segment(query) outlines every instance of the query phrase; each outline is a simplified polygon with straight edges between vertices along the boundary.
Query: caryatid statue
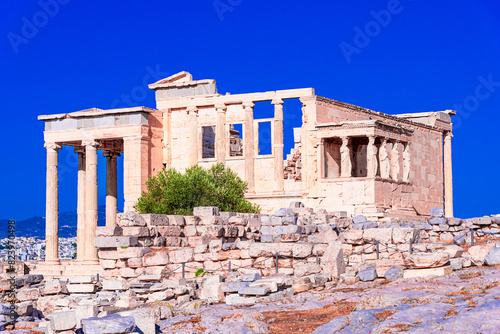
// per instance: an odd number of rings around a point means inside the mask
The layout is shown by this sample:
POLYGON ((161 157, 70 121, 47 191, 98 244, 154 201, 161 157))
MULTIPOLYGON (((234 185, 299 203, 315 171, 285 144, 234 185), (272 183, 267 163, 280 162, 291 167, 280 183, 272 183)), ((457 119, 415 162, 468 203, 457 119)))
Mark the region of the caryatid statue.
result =
POLYGON ((410 144, 409 142, 405 144, 405 145, 403 153, 403 180, 404 182, 408 182, 410 178, 411 157, 410 154, 410 144))
POLYGON ((342 145, 340 149, 341 157, 341 177, 351 177, 352 169, 352 165, 350 153, 350 149, 348 146, 349 138, 347 137, 342 137, 342 145))
POLYGON ((399 151, 398 152, 399 141, 395 141, 393 145, 393 147, 391 151, 391 176, 393 180, 398 180, 399 178, 400 170, 399 151))
POLYGON ((387 146, 387 139, 383 137, 379 150, 380 171, 380 176, 383 178, 389 178, 390 176, 390 163, 386 146, 387 146))
POLYGON ((369 136, 368 138, 369 140, 367 148, 367 176, 370 177, 375 177, 377 173, 377 148, 375 145, 375 136, 369 136))

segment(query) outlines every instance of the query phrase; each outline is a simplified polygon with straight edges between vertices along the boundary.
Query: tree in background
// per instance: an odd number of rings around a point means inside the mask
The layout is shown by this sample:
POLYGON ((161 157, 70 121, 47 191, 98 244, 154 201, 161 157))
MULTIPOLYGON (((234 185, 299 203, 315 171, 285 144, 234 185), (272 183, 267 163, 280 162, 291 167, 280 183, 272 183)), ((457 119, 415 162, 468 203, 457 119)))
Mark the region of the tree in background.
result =
POLYGON ((251 213, 258 213, 261 209, 243 197, 249 186, 234 172, 230 168, 226 168, 223 163, 217 163, 207 170, 197 165, 188 168, 184 174, 172 169, 164 169, 147 181, 147 191, 144 191, 134 207, 140 213, 172 214, 183 215, 193 215, 193 207, 204 206, 217 206, 220 211, 251 213))

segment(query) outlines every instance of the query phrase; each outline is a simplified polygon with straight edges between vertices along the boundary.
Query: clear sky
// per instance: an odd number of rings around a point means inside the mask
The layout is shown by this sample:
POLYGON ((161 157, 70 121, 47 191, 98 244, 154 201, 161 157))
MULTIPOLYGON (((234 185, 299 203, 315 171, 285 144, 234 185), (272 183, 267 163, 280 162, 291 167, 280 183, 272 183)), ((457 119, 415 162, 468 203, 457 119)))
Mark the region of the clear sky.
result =
MULTIPOLYGON (((241 93, 309 87, 315 87, 316 94, 390 114, 455 109, 459 114, 454 117, 453 160, 455 215, 462 218, 500 213, 500 153, 498 136, 500 120, 500 2, 491 0, 477 1, 403 0, 361 1, 317 1, 185 0, 142 1, 20 0, 1 2, 0 39, 1 109, 0 132, 0 218, 22 219, 37 215, 43 216, 45 211, 45 180, 46 152, 43 146, 43 122, 37 120, 37 115, 69 112, 95 107, 104 109, 140 105, 155 107, 154 92, 147 89, 147 84, 183 70, 191 72, 195 79, 215 79, 220 93, 241 93)), ((64 148, 60 154, 60 211, 76 210, 76 155, 64 148)), ((285 105, 289 128, 300 124, 300 105, 285 105)), ((104 205, 104 159, 99 160, 99 202, 104 205)), ((287 148, 292 137, 287 134, 287 148)))

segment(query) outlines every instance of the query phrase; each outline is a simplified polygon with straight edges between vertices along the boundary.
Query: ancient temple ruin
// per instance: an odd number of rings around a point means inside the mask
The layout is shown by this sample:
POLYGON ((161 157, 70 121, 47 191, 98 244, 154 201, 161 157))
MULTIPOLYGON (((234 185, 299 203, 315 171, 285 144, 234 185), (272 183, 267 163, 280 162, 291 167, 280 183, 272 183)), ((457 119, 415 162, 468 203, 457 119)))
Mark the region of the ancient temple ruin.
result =
POLYGON ((78 157, 78 259, 85 263, 98 264, 97 253, 94 243, 97 220, 97 154, 100 149, 106 157, 106 223, 111 226, 115 224, 117 207, 117 177, 116 156, 123 155, 124 210, 131 210, 145 187, 146 180, 165 167, 182 171, 195 164, 208 167, 217 162, 222 162, 235 171, 248 183, 249 190, 246 195, 249 200, 260 205, 264 214, 288 206, 291 201, 301 201, 308 207, 333 211, 345 211, 350 215, 362 214, 371 218, 427 216, 431 208, 444 208, 446 217, 453 217, 451 150, 452 125, 450 116, 456 113, 450 110, 407 114, 390 115, 315 95, 314 88, 283 90, 243 94, 218 94, 215 80, 194 80, 188 72, 181 72, 148 86, 156 93, 156 109, 139 107, 105 110, 91 109, 64 114, 38 116, 45 124, 44 140, 47 151, 46 245, 46 263, 57 265, 58 221, 58 151, 63 146, 73 146, 78 157), (302 127, 293 129, 295 145, 291 152, 284 152, 284 120, 283 107, 288 99, 299 99, 302 104, 302 127), (261 119, 254 119, 255 102, 270 101, 274 106, 274 117, 261 119), (272 146, 269 152, 259 151, 259 132, 264 125, 270 126, 272 146))

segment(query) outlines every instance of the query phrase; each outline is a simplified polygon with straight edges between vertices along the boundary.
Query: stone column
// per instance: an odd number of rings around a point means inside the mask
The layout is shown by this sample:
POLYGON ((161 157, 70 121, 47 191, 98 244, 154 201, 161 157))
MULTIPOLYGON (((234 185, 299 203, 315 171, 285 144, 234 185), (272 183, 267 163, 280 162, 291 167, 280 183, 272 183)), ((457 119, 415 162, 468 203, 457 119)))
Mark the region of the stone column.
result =
POLYGON ((216 159, 218 163, 225 163, 226 159, 226 142, 227 142, 226 138, 227 136, 225 126, 226 128, 226 114, 227 106, 223 104, 216 104, 215 107, 217 111, 216 134, 216 144, 215 151, 216 159))
POLYGON ((84 261, 85 241, 85 235, 86 215, 85 200, 86 166, 85 149, 82 145, 78 147, 75 147, 74 152, 78 154, 78 164, 77 199, 77 261, 84 261))
POLYGON ((410 142, 408 142, 404 144, 403 158, 403 175, 402 180, 405 182, 409 182, 410 178, 411 163, 410 146, 410 142))
POLYGON ((444 161, 444 184, 445 216, 448 217, 453 217, 453 195, 452 172, 452 161, 451 142, 452 134, 450 130, 444 134, 443 163, 444 161))
POLYGON ((400 169, 399 152, 398 150, 399 142, 400 141, 396 140, 393 145, 391 152, 391 178, 396 181, 399 180, 400 169))
POLYGON ((97 250, 95 247, 95 238, 98 216, 98 200, 97 177, 97 148, 100 144, 98 141, 93 140, 82 143, 85 147, 86 163, 85 201, 86 210, 85 241, 85 262, 92 263, 98 263, 97 250))
POLYGON ((117 158, 121 154, 110 150, 106 150, 103 155, 106 159, 106 226, 111 227, 116 225, 117 203, 117 158))
POLYGON ((245 111, 244 130, 244 147, 243 147, 245 159, 245 180, 248 185, 248 193, 255 193, 255 162, 254 139, 254 129, 253 108, 255 104, 252 102, 244 102, 243 105, 245 111))
POLYGON ((386 179, 390 178, 390 163, 387 149, 387 145, 388 139, 383 137, 379 150, 380 174, 381 177, 386 179))
POLYGON ((341 137, 342 141, 342 145, 340 149, 341 157, 341 177, 351 177, 352 175, 352 165, 350 148, 348 145, 349 141, 349 137, 341 137))
POLYGON ((149 137, 139 136, 134 136, 132 137, 123 137, 124 145, 124 159, 123 157, 124 171, 123 175, 124 181, 124 197, 125 201, 124 206, 124 211, 134 210, 134 206, 144 190, 146 190, 146 182, 150 176, 150 164, 149 137))
POLYGON ((283 103, 285 102, 281 99, 275 99, 271 101, 274 106, 274 141, 273 145, 274 163, 275 192, 280 193, 284 193, 284 168, 283 151, 284 147, 283 134, 283 103))
POLYGON ((377 155, 377 148, 375 145, 375 141, 376 137, 374 136, 368 136, 368 140, 369 140, 367 148, 367 177, 376 177, 377 173, 378 166, 377 155))
POLYGON ((198 161, 198 149, 199 145, 198 130, 198 119, 197 121, 198 113, 198 107, 189 107, 187 108, 189 123, 189 144, 190 142, 189 149, 189 166, 197 165, 198 161))
POLYGON ((60 263, 58 255, 58 176, 58 172, 57 168, 58 164, 58 150, 62 148, 62 146, 55 143, 45 143, 45 147, 47 151, 47 163, 46 186, 46 239, 45 264, 56 265, 60 263))

